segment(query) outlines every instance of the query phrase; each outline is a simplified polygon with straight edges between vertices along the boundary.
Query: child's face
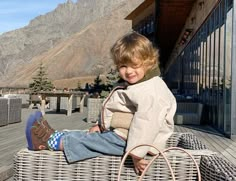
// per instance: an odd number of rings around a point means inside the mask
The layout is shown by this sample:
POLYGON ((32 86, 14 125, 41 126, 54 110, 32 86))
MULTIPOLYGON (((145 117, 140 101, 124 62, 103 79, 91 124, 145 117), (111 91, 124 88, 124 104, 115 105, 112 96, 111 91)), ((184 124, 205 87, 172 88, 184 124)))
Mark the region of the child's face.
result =
POLYGON ((143 65, 139 66, 132 65, 126 64, 122 64, 124 65, 120 65, 118 68, 119 73, 121 78, 126 81, 130 84, 134 84, 136 83, 144 77, 145 73, 145 69, 143 65))

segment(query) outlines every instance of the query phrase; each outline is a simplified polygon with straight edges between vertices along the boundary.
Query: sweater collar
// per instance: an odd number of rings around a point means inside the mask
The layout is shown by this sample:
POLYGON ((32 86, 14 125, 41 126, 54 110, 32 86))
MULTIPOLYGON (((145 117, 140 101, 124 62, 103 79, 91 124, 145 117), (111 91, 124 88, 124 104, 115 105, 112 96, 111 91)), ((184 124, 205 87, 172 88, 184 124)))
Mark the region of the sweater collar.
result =
POLYGON ((156 66, 156 67, 147 71, 143 78, 136 83, 137 84, 148 80, 156 76, 160 76, 160 70, 158 66, 156 66))
POLYGON ((143 78, 136 83, 134 84, 130 84, 122 79, 119 80, 119 83, 115 86, 121 86, 126 87, 130 85, 134 85, 148 80, 156 76, 160 76, 160 70, 158 66, 154 67, 154 68, 147 71, 143 78))

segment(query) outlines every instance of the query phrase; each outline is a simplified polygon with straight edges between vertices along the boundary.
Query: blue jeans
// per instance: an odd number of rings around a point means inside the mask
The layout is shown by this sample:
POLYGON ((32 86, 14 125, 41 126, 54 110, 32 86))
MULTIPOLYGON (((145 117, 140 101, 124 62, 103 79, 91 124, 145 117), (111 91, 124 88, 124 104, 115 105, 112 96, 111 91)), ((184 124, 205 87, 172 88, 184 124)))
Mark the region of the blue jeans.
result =
POLYGON ((119 156, 123 155, 125 150, 126 143, 127 142, 122 139, 115 133, 111 131, 100 133, 94 132, 96 133, 89 133, 86 131, 68 131, 70 132, 65 132, 65 133, 62 138, 63 143, 64 147, 64 151, 66 158, 69 163, 99 156, 104 155, 115 155, 119 156))

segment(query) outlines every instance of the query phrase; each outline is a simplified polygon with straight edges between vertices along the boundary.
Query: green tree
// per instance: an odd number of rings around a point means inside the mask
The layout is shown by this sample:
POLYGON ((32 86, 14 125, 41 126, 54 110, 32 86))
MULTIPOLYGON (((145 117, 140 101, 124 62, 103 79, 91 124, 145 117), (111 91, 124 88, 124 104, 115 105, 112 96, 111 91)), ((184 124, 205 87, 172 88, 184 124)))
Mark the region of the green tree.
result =
POLYGON ((100 91, 101 87, 101 83, 102 81, 100 77, 100 75, 98 75, 94 80, 94 89, 100 91))
POLYGON ((81 82, 79 80, 77 83, 77 89, 80 89, 81 87, 81 82))
POLYGON ((108 88, 111 89, 117 84, 120 79, 120 77, 118 71, 115 69, 111 69, 110 72, 107 73, 106 78, 107 79, 106 82, 108 88))
POLYGON ((101 95, 102 98, 106 98, 109 94, 110 91, 116 86, 120 79, 120 77, 118 71, 115 69, 111 69, 110 72, 107 73, 106 78, 106 85, 102 86, 104 87, 100 95, 101 95))
POLYGON ((33 76, 33 82, 29 84, 29 88, 32 93, 36 93, 40 91, 51 91, 53 88, 54 87, 51 81, 48 79, 45 68, 42 63, 41 63, 38 70, 37 74, 34 78, 33 76))
POLYGON ((76 86, 75 91, 77 91, 81 90, 81 82, 79 80, 77 83, 77 88, 76 86))

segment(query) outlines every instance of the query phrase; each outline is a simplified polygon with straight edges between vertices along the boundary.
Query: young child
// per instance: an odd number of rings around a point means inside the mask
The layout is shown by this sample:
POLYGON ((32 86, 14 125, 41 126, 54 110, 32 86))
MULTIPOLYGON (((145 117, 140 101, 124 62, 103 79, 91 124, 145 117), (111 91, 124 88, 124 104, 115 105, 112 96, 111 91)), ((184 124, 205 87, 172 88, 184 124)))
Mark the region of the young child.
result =
MULTIPOLYGON (((28 148, 32 150, 41 150, 45 149, 54 150, 60 150, 64 151, 66 158, 69 163, 103 155, 122 155, 127 151, 137 145, 144 144, 152 144, 160 149, 164 149, 167 140, 172 134, 174 127, 173 119, 176 109, 176 102, 174 97, 162 79, 159 77, 160 73, 158 66, 159 56, 158 52, 147 38, 135 32, 132 32, 119 39, 114 45, 111 50, 111 54, 120 76, 127 84, 122 87, 118 87, 113 90, 106 99, 103 104, 100 122, 88 131, 73 131, 65 132, 55 131, 42 116, 39 111, 29 117, 26 128, 26 135, 28 143, 28 148)), ((133 160, 136 172, 142 172, 148 163, 144 158, 147 153, 154 154, 157 152, 151 148, 145 147, 141 147, 131 152, 131 156, 133 160)))

